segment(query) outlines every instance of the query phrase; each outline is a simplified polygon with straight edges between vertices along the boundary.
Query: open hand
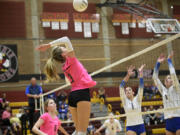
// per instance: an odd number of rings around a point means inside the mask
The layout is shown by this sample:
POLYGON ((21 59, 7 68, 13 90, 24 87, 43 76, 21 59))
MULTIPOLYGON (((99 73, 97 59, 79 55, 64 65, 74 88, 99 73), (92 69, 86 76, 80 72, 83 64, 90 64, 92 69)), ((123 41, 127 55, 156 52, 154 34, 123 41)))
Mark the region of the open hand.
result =
POLYGON ((135 72, 133 71, 135 68, 135 66, 131 65, 132 66, 128 67, 127 71, 129 76, 131 76, 135 74, 135 72))
POLYGON ((160 63, 164 62, 166 59, 165 55, 163 54, 162 54, 158 57, 157 61, 160 63))
POLYGON ((41 51, 43 51, 41 52, 48 50, 46 49, 50 48, 50 44, 43 44, 39 46, 36 48, 36 50, 41 51))
POLYGON ((146 65, 147 64, 142 64, 140 68, 137 70, 141 73, 142 73, 144 68, 146 65))

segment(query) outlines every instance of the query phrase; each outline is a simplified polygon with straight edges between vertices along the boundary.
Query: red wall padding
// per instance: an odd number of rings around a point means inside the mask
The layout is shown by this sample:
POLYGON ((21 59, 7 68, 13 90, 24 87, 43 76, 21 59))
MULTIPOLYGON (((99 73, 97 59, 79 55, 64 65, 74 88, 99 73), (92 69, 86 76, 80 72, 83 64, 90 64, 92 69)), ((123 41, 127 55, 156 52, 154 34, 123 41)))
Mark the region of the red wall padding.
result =
POLYGON ((180 5, 174 5, 173 8, 173 14, 176 15, 180 15, 180 5))
MULTIPOLYGON (((83 32, 75 32, 74 25, 73 17, 73 13, 77 12, 73 9, 72 3, 56 3, 48 2, 44 2, 43 5, 43 12, 64 12, 69 13, 69 17, 70 19, 68 25, 68 29, 70 30, 53 30, 50 28, 44 28, 45 36, 47 38, 56 38, 64 36, 67 36, 71 38, 84 38, 83 32)), ((89 3, 87 10, 82 13, 96 13, 96 9, 95 4, 91 4, 89 3)), ((97 33, 92 33, 92 37, 95 38, 97 38, 97 33)))
POLYGON ((25 3, 23 2, 14 2, 6 1, 8 2, 2 1, 4 2, 0 2, 0 38, 24 38, 26 37, 26 33, 25 16, 25 3))
MULTIPOLYGON (((129 28, 129 35, 123 35, 122 32, 121 25, 119 26, 114 26, 117 39, 118 38, 152 38, 154 34, 153 33, 153 32, 150 33, 146 32, 146 28, 138 28, 138 24, 136 22, 136 28, 129 28)), ((115 9, 113 10, 114 14, 128 14, 117 9, 115 9)))
MULTIPOLYGON (((27 98, 27 96, 25 94, 25 90, 23 91, 0 91, 0 98, 2 97, 2 93, 6 93, 7 99, 8 101, 13 102, 17 102, 28 101, 27 98)), ((105 89, 105 93, 107 97, 117 97, 121 96, 119 94, 119 87, 106 87, 105 89)), ((98 95, 98 92, 99 88, 91 88, 90 90, 90 94, 92 98, 93 96, 93 91, 96 91, 98 95)), ((132 87, 135 92, 137 89, 137 87, 132 87)), ((68 93, 70 92, 70 89, 66 90, 64 91, 68 93)), ((48 91, 46 90, 42 90, 46 92, 48 91)), ((59 92, 56 92, 56 96, 57 94, 59 92)))
POLYGON ((2 97, 2 93, 6 93, 7 100, 11 102, 19 102, 28 101, 27 98, 26 94, 25 96, 25 91, 0 91, 0 99, 2 97))

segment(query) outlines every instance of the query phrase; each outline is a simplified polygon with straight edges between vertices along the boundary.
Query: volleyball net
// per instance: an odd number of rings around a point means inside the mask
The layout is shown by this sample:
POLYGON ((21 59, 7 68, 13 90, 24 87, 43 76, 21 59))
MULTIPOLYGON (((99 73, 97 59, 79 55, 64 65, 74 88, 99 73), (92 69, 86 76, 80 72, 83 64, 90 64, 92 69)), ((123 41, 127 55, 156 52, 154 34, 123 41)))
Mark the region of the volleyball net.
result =
MULTIPOLYGON (((142 64, 146 64, 145 70, 144 73, 144 77, 145 83, 149 81, 152 85, 153 84, 152 77, 153 69, 157 60, 158 56, 163 53, 167 56, 168 54, 168 48, 169 50, 168 43, 169 45, 174 52, 173 62, 175 67, 177 71, 177 76, 179 72, 178 72, 180 68, 179 57, 180 48, 178 44, 179 40, 180 34, 175 34, 177 35, 170 36, 167 38, 163 38, 159 41, 154 41, 157 42, 147 47, 137 51, 138 52, 132 53, 137 50, 136 49, 132 47, 132 51, 130 55, 121 59, 117 60, 117 58, 113 58, 111 59, 112 63, 113 64, 111 64, 93 72, 90 74, 92 77, 98 75, 98 74, 108 70, 109 68, 113 71, 122 71, 125 73, 128 66, 132 65, 136 66, 136 70, 142 64)), ((43 109, 44 103, 44 97, 50 94, 67 88, 71 84, 64 84, 64 85, 49 91, 41 95, 40 102, 41 113, 45 112, 44 111, 43 109)), ((163 82, 164 75, 168 75, 168 67, 167 62, 166 64, 162 64, 160 68, 160 78, 163 82)), ((138 75, 137 75, 131 79, 130 80, 128 84, 128 85, 132 86, 133 85, 138 85, 138 75)), ((112 82, 116 82, 116 86, 118 87, 119 83, 122 79, 118 77, 115 78, 117 79, 112 78, 112 82)), ((161 109, 156 112, 161 112, 168 111, 170 110, 165 109, 161 109)), ((180 108, 180 106, 173 108, 171 108, 171 110, 175 110, 179 108, 180 108)), ((127 115, 125 114, 120 114, 122 115, 116 117, 123 117, 127 115)), ((100 118, 96 118, 93 120, 102 119, 100 118)), ((119 53, 125 53, 127 52, 123 52, 119 51, 119 53)), ((151 112, 145 112, 147 113, 153 113, 151 112)), ((109 117, 105 117, 103 118, 107 118, 109 117)), ((180 101, 175 101, 178 102, 180 101)))

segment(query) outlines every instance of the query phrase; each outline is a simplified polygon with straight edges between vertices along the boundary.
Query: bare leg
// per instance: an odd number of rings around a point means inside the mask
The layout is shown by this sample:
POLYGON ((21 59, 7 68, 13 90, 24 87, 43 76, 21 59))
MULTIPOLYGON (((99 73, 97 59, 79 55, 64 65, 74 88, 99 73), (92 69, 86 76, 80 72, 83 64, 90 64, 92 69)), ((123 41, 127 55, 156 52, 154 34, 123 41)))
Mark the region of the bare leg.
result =
POLYGON ((91 103, 88 101, 82 101, 78 102, 77 106, 77 110, 78 114, 77 113, 78 118, 77 116, 78 120, 78 132, 82 132, 86 133, 89 122, 91 107, 91 103))
POLYGON ((167 130, 166 130, 166 135, 174 135, 176 134, 171 132, 167 130))
POLYGON ((139 135, 146 135, 146 132, 142 133, 139 135))
POLYGON ((176 135, 180 135, 180 129, 176 131, 176 135))
POLYGON ((72 115, 72 119, 74 123, 75 129, 77 132, 78 130, 78 123, 77 118, 78 120, 77 112, 77 108, 73 107, 70 106, 69 108, 72 115))
POLYGON ((138 135, 133 131, 129 131, 131 130, 127 131, 127 134, 125 135, 138 135))

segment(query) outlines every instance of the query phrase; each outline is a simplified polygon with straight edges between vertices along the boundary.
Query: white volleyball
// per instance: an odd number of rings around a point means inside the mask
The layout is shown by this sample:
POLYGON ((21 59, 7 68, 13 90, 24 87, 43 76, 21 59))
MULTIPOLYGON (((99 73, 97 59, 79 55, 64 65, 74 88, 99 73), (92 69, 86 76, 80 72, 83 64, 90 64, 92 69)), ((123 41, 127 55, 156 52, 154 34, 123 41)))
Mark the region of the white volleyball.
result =
POLYGON ((76 11, 81 12, 85 11, 87 9, 88 5, 88 0, 73 0, 73 6, 76 11))

